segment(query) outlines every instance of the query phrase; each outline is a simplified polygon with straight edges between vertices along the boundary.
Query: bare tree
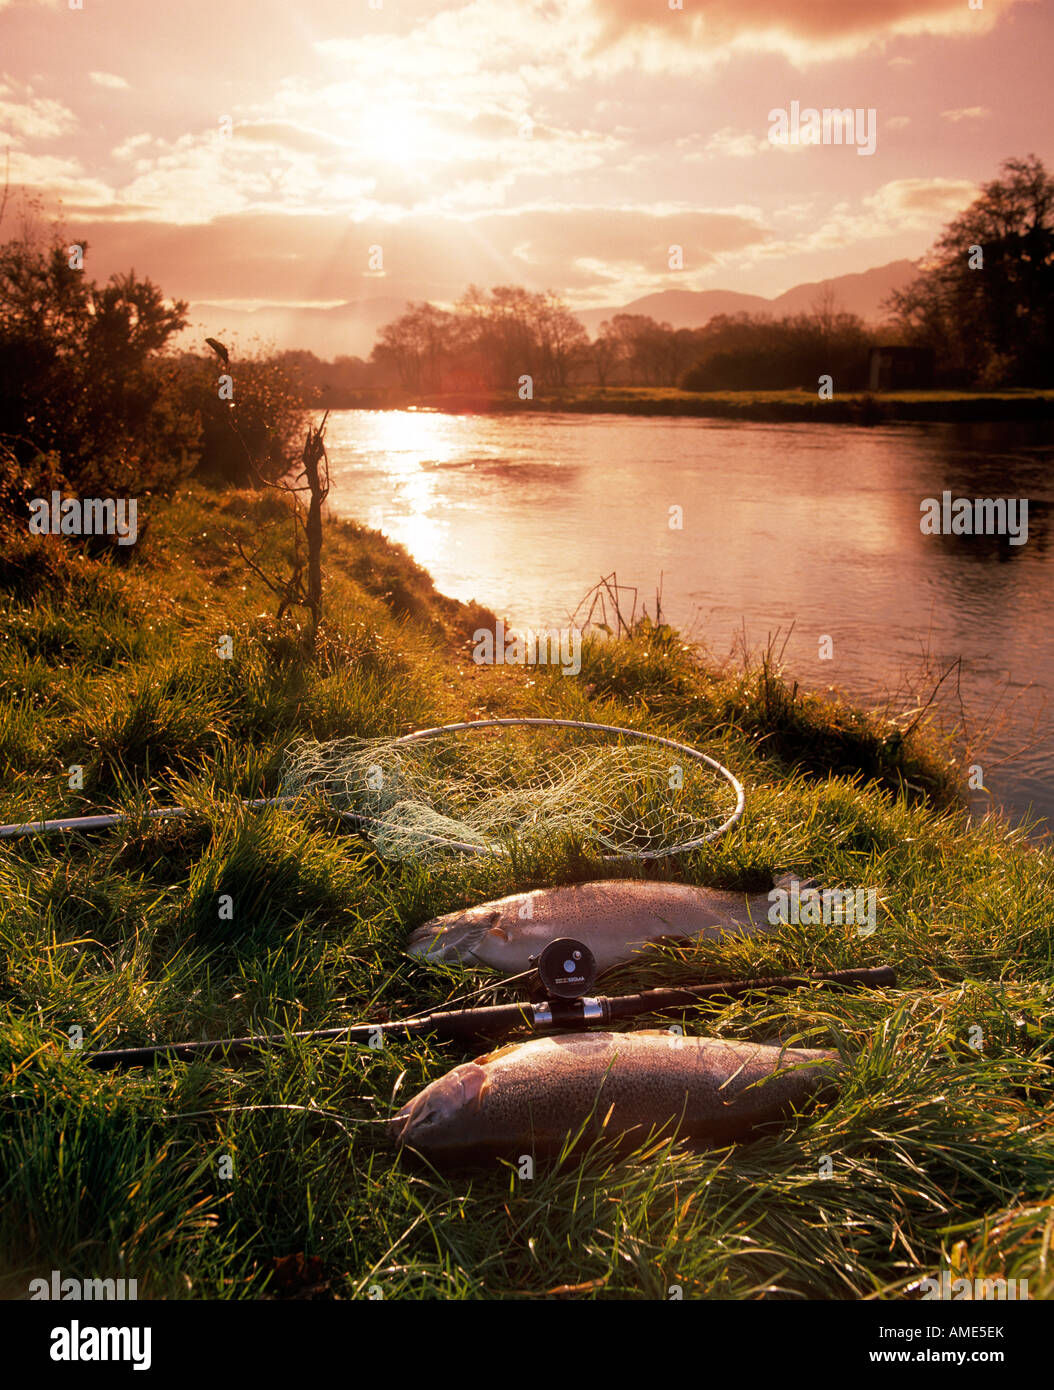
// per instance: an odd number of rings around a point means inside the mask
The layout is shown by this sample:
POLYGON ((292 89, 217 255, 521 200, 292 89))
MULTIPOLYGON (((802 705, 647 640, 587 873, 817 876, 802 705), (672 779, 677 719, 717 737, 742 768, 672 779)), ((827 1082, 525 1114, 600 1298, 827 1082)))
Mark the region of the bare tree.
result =
POLYGON ((611 324, 605 321, 601 326, 597 337, 590 346, 591 354, 599 386, 604 388, 621 360, 621 349, 619 340, 611 333, 611 324))
POLYGON ((814 298, 810 306, 810 318, 823 339, 827 340, 833 335, 841 310, 837 292, 832 284, 826 283, 814 298))
MULTIPOLYGON (((292 605, 306 607, 310 619, 302 635, 302 646, 307 655, 314 657, 322 612, 323 592, 321 561, 323 542, 322 508, 330 488, 329 462, 324 443, 324 433, 328 417, 328 410, 318 428, 309 426, 301 454, 301 472, 273 482, 265 478, 256 467, 247 446, 242 442, 257 485, 283 494, 292 500, 293 555, 290 573, 284 578, 267 573, 259 562, 266 540, 249 555, 238 538, 227 532, 244 563, 279 599, 276 620, 280 621, 292 605), (302 499, 305 493, 308 498, 306 507, 302 499)), ((208 344, 226 368, 229 364, 229 355, 224 345, 213 339, 207 339, 208 344)), ((231 427, 240 440, 236 419, 231 418, 231 427)))
POLYGON ((303 635, 304 650, 312 657, 315 653, 318 630, 321 620, 323 595, 321 561, 323 540, 322 507, 330 488, 328 459, 323 440, 328 411, 317 429, 309 427, 301 458, 303 467, 296 479, 262 485, 292 496, 293 544, 292 570, 286 579, 276 578, 266 573, 258 561, 262 544, 250 556, 236 537, 231 537, 245 565, 280 599, 275 619, 280 621, 291 606, 303 606, 308 610, 309 621, 303 635), (306 508, 300 498, 305 492, 309 497, 306 508))
POLYGON ((456 323, 453 315, 427 302, 410 303, 401 317, 382 328, 372 354, 372 361, 382 364, 391 363, 398 372, 402 386, 409 391, 440 390, 443 383, 443 371, 453 346, 456 323))
POLYGON ((550 384, 562 388, 566 387, 571 370, 589 355, 589 343, 585 328, 554 291, 549 290, 544 296, 533 296, 535 312, 535 324, 541 350, 543 369, 550 384))

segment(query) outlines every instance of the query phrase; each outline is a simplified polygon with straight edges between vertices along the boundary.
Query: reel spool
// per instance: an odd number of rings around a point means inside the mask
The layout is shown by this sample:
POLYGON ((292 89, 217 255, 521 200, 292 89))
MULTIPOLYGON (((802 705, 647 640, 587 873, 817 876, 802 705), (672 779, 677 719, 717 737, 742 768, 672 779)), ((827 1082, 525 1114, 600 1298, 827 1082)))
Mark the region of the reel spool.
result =
POLYGON ((577 1000, 591 992, 597 978, 597 967, 594 955, 585 944, 573 938, 555 938, 532 960, 537 971, 538 983, 531 991, 531 995, 556 1000, 577 1000))

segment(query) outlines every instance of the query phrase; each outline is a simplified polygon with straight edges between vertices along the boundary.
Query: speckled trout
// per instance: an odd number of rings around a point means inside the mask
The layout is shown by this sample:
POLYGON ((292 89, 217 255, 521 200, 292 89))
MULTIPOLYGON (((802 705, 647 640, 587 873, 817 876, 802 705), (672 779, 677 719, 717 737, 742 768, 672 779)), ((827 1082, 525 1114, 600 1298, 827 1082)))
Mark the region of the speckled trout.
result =
POLYGON ((840 1055, 825 1050, 784 1048, 649 1030, 625 1033, 598 1032, 539 1038, 502 1048, 453 1069, 420 1092, 389 1123, 395 1141, 438 1161, 556 1152, 582 1128, 584 1141, 601 1135, 636 1145, 658 1129, 700 1143, 725 1143, 745 1137, 758 1126, 777 1121, 836 1081, 840 1055))
MULTIPOLYGON (((554 937, 572 937, 590 947, 600 972, 626 960, 649 943, 665 938, 715 938, 728 933, 760 934, 777 930, 781 923, 768 893, 754 895, 675 883, 626 879, 588 882, 524 892, 459 910, 424 923, 410 934, 408 952, 439 962, 487 966, 507 974, 527 971, 532 958, 554 937)), ((816 891, 814 879, 797 885, 802 895, 816 891)), ((794 883, 792 875, 775 880, 777 889, 794 883)))

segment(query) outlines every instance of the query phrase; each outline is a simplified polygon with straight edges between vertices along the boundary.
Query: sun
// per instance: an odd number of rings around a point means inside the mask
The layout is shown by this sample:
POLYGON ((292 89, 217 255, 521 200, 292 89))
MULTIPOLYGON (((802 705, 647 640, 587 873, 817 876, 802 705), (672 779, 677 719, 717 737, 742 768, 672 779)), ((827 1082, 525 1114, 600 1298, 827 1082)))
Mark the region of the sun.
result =
POLYGON ((380 104, 364 116, 359 136, 369 155, 380 162, 405 168, 429 156, 434 143, 434 130, 410 102, 401 101, 380 104))

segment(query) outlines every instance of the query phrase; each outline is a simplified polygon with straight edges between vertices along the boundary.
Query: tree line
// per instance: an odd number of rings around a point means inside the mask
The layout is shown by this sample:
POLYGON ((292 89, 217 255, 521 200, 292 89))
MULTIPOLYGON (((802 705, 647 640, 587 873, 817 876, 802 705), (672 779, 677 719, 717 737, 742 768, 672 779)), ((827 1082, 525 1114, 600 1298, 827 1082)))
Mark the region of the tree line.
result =
POLYGON ((906 342, 933 348, 942 377, 955 384, 984 387, 1049 385, 1054 377, 1054 181, 1036 155, 1005 160, 997 178, 983 185, 979 197, 950 223, 922 263, 917 278, 904 290, 892 296, 888 306, 906 342))
POLYGON ((535 388, 559 389, 580 384, 674 387, 686 384, 686 376, 706 383, 689 389, 734 389, 740 386, 806 384, 813 360, 845 368, 851 358, 866 363, 868 332, 861 320, 820 305, 810 314, 776 321, 760 316, 717 316, 701 329, 675 328, 646 315, 621 313, 604 322, 594 340, 555 293, 533 294, 522 287, 502 286, 487 293, 473 286, 452 311, 427 302, 411 303, 400 317, 382 328, 370 359, 376 374, 357 373, 361 385, 396 384, 411 395, 478 390, 514 390, 521 376, 529 375, 535 388))
POLYGON ((389 373, 407 393, 428 395, 477 389, 514 390, 522 375, 529 375, 535 388, 561 389, 571 385, 682 387, 695 390, 770 389, 814 385, 820 371, 834 373, 846 388, 865 385, 869 347, 878 337, 857 317, 837 310, 829 298, 819 300, 810 313, 774 320, 766 316, 718 315, 701 328, 677 328, 643 314, 621 313, 602 323, 594 340, 555 293, 533 294, 522 287, 504 286, 486 293, 473 286, 452 311, 426 302, 415 303, 381 331, 370 362, 389 373))

